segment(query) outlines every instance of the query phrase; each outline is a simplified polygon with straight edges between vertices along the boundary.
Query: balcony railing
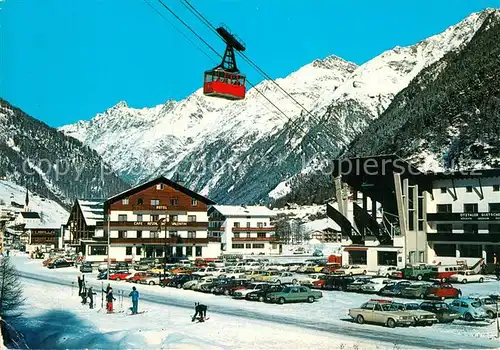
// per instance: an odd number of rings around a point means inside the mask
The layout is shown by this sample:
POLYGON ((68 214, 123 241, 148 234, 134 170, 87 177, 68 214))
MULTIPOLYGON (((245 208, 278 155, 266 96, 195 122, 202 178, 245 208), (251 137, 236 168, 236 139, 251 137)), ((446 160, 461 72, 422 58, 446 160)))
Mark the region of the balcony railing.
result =
POLYGON ((247 242, 252 241, 274 241, 276 237, 272 236, 270 237, 249 237, 251 238, 245 237, 233 237, 232 240, 234 242, 243 241, 247 242))
POLYGON ((272 227, 233 227, 232 230, 234 232, 274 232, 276 228, 272 227))
POLYGON ((437 232, 433 233, 427 233, 427 241, 440 241, 471 242, 483 242, 496 243, 500 242, 500 232, 480 233, 464 233, 442 232, 437 232))
MULTIPOLYGON (((111 221, 110 226, 114 228, 120 228, 118 227, 129 228, 133 227, 140 228, 158 228, 158 223, 155 221, 111 221)), ((187 222, 175 221, 167 222, 167 229, 174 230, 181 228, 185 229, 188 228, 208 228, 208 222, 187 222)), ((165 228, 165 223, 164 222, 161 226, 163 231, 165 228)))
POLYGON ((174 205, 156 205, 158 206, 150 205, 133 205, 132 207, 133 211, 138 212, 156 212, 177 211, 182 211, 184 212, 188 210, 191 211, 197 211, 196 207, 192 208, 188 208, 184 206, 174 205))
POLYGON ((468 213, 462 212, 464 213, 427 213, 427 221, 433 222, 440 221, 500 221, 500 212, 484 212, 468 213))
POLYGON ((135 245, 147 244, 164 245, 165 243, 169 245, 180 245, 207 244, 210 242, 220 242, 220 237, 195 238, 169 237, 168 239, 162 238, 110 238, 110 243, 113 244, 137 244, 135 245))

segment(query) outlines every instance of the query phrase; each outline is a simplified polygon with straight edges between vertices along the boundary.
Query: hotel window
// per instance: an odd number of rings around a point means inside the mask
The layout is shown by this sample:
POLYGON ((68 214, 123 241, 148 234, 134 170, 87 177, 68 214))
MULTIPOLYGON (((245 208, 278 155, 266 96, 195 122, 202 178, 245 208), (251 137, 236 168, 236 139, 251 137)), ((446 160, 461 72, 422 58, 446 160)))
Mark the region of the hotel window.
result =
POLYGON ((177 237, 179 235, 178 232, 179 231, 169 231, 169 237, 177 237))
POLYGON ((239 228, 240 227, 240 223, 238 222, 234 222, 234 225, 232 225, 236 228, 239 228))
POLYGON ((170 205, 173 206, 178 206, 179 202, 178 199, 174 198, 173 198, 169 200, 170 205))
POLYGON ((188 215, 188 222, 196 222, 196 215, 188 215))
POLYGON ((459 245, 460 255, 460 257, 482 258, 482 247, 481 245, 467 244, 462 244, 464 245, 459 245))
POLYGON ((453 227, 453 225, 451 224, 438 224, 436 225, 437 233, 452 233, 453 227))
POLYGON ((128 205, 129 203, 129 198, 125 198, 123 199, 122 200, 122 204, 124 205, 128 205))
POLYGON ((263 228, 263 223, 262 222, 258 222, 257 225, 258 228, 263 228))
POLYGON ((196 231, 188 231, 187 236, 187 238, 196 238, 196 231))
POLYGON ((489 203, 489 212, 500 213, 500 203, 489 203))
POLYGON ((150 238, 159 238, 159 232, 155 230, 156 231, 150 231, 149 239, 150 238))
POLYGON ((259 233, 261 232, 257 233, 257 237, 260 238, 265 238, 266 237, 266 233, 259 233))
POLYGON ((132 255, 132 247, 126 247, 126 254, 127 256, 132 255))
POLYGON ((476 224, 465 224, 463 225, 464 233, 467 234, 477 234, 478 232, 478 225, 476 224))
POLYGON ((441 193, 443 194, 447 193, 447 187, 441 187, 440 190, 441 193))
POLYGON ((251 244, 246 244, 246 248, 249 249, 251 249, 251 244))
POLYGON ((251 223, 249 222, 247 222, 246 225, 247 228, 250 228, 251 227, 251 223))
POLYGON ((247 238, 251 238, 251 233, 249 232, 247 232, 246 235, 247 238))
POLYGON ((437 213, 451 213, 452 211, 452 205, 450 204, 437 204, 437 213))
POLYGON ((105 246, 90 246, 90 254, 88 255, 106 255, 107 253, 107 247, 105 246))
POLYGON ((192 206, 197 206, 198 205, 198 201, 196 199, 192 199, 192 206))
POLYGON ((466 192, 471 193, 473 191, 473 187, 471 186, 466 186, 466 192))
POLYGON ((144 203, 143 199, 142 198, 138 198, 137 201, 137 205, 143 205, 144 203))
POLYGON ((202 247, 198 247, 197 245, 196 250, 196 256, 198 257, 202 256, 202 247))
POLYGON ((127 220, 127 215, 125 214, 122 214, 118 215, 118 221, 121 222, 126 222, 127 220))
POLYGON ((186 256, 188 256, 188 257, 193 255, 192 247, 186 247, 186 256))
POLYGON ((143 231, 139 230, 137 232, 137 238, 146 238, 144 237, 143 236, 143 231))
POLYGON ((456 245, 454 244, 434 244, 434 251, 436 255, 436 256, 445 257, 456 257, 456 245))
POLYGON ((500 191, 500 185, 496 184, 498 185, 493 185, 493 191, 496 192, 500 191))
POLYGON ((170 215, 169 218, 170 216, 170 221, 173 222, 177 222, 178 220, 178 215, 170 215))
POLYGON ((476 203, 472 203, 468 204, 464 204, 464 212, 467 213, 477 213, 478 211, 478 204, 476 203))
POLYGON ((159 199, 153 199, 150 201, 151 205, 152 206, 158 206, 160 203, 159 199))
POLYGON ((136 255, 140 256, 142 252, 142 251, 141 247, 136 247, 136 255))
POLYGON ((234 238, 240 238, 240 233, 234 233, 234 238))
POLYGON ((264 244, 253 244, 253 248, 256 249, 262 249, 264 248, 264 244))
POLYGON ((143 220, 143 215, 141 214, 137 214, 136 221, 138 222, 142 222, 143 220))
POLYGON ((127 231, 118 231, 118 236, 121 238, 125 238, 123 239, 127 238, 127 231))
POLYGON ((157 184, 156 187, 157 190, 163 190, 164 188, 164 184, 157 184))
POLYGON ((493 234, 500 235, 500 224, 489 224, 488 226, 489 234, 493 234))
POLYGON ((155 222, 159 220, 159 215, 157 214, 152 214, 151 217, 151 221, 155 221, 155 222))

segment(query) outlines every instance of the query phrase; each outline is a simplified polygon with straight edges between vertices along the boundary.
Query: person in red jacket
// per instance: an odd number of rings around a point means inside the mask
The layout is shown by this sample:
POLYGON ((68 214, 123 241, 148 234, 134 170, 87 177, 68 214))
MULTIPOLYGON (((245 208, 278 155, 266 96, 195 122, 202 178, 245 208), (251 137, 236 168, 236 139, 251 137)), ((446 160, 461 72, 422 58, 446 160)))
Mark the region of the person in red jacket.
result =
POLYGON ((113 311, 113 301, 116 300, 113 295, 113 291, 112 288, 109 288, 109 290, 106 296, 107 306, 107 311, 108 313, 112 313, 113 311))

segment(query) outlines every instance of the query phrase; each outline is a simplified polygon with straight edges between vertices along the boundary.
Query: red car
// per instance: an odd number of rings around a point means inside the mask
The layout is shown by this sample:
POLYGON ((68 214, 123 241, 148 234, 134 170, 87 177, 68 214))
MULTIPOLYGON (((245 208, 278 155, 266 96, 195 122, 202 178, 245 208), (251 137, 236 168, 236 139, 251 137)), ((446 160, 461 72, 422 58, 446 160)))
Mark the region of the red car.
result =
POLYGON ((323 289, 325 285, 326 281, 325 279, 321 279, 319 280, 313 281, 312 284, 311 288, 318 289, 323 289))
POLYGON ((138 272, 131 276, 130 275, 127 277, 127 281, 130 282, 136 283, 147 278, 149 275, 148 273, 144 272, 138 272))
POLYGON ((457 298, 461 296, 462 294, 461 290, 454 287, 449 283, 438 283, 434 284, 428 289, 426 297, 429 298, 441 299, 442 300, 449 298, 457 298))
POLYGON ((109 279, 112 280, 121 281, 119 280, 124 280, 132 273, 126 272, 115 272, 117 273, 110 274, 109 279))

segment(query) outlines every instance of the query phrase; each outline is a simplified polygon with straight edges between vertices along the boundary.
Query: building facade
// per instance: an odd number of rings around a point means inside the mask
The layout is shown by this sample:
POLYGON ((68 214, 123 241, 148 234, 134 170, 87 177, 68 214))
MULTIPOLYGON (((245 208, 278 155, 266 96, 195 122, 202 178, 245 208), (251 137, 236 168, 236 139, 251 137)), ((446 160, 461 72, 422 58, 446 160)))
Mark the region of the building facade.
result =
POLYGON ((88 243, 102 243, 104 236, 103 232, 104 212, 104 200, 93 200, 77 199, 73 205, 66 225, 64 225, 63 230, 64 243, 75 249, 77 253, 81 253, 85 255, 88 243))
POLYGON ((24 228, 29 238, 28 243, 26 247, 27 252, 30 253, 36 250, 47 251, 60 248, 59 245, 59 238, 61 230, 60 226, 56 224, 42 223, 27 223, 24 228))
POLYGON ((104 213, 103 238, 86 244, 84 253, 87 260, 99 261, 107 259, 107 235, 109 231, 110 249, 110 259, 118 261, 133 261, 138 260, 142 257, 163 258, 166 252, 167 257, 183 257, 191 259, 202 258, 217 258, 220 254, 220 237, 208 237, 208 206, 215 204, 210 200, 164 177, 160 177, 114 196, 104 201, 104 213))
POLYGON ((271 217, 274 216, 273 212, 266 207, 262 206, 243 206, 213 205, 209 212, 209 237, 216 237, 221 239, 221 246, 223 254, 252 255, 264 255, 277 254, 281 253, 282 247, 280 243, 275 241, 275 229, 271 222, 271 217))

